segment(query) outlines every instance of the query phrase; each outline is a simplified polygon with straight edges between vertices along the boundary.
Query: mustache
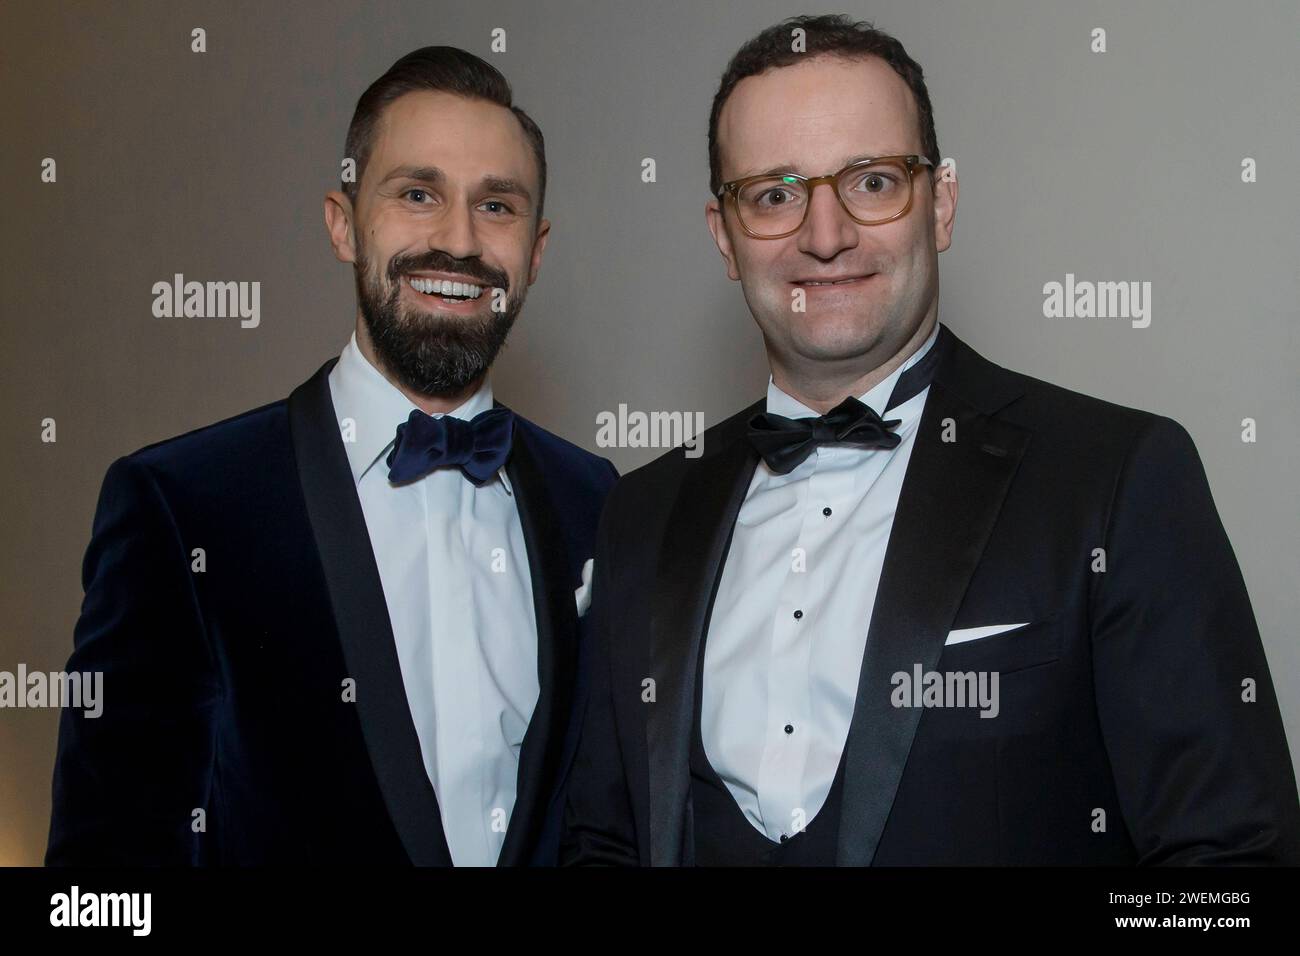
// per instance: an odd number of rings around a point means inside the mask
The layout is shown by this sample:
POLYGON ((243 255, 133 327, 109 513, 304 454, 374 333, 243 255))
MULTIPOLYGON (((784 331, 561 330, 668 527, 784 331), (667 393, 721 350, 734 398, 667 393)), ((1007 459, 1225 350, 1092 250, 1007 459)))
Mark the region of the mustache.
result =
POLYGON ((430 250, 427 254, 395 256, 389 262, 387 271, 389 280, 396 283, 406 273, 417 271, 439 271, 465 275, 490 288, 508 289, 509 278, 505 272, 490 266, 477 257, 460 259, 439 250, 430 250))

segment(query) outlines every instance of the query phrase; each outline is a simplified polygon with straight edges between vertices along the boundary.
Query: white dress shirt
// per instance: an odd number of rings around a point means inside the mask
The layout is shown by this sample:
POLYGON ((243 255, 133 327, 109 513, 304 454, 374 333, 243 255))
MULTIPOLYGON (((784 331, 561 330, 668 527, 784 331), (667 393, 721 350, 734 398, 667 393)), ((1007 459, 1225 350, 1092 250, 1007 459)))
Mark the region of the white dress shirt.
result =
MULTIPOLYGON (((516 796, 519 754, 538 697, 537 638, 529 564, 517 509, 505 471, 478 488, 456 468, 443 468, 407 485, 390 484, 386 462, 398 427, 416 407, 361 354, 354 334, 328 378, 331 394, 379 571, 409 707, 419 739, 425 769, 435 791, 454 865, 496 865, 516 796)), ((492 391, 486 379, 481 389, 449 415, 466 420, 493 407, 492 391)))
MULTIPOLYGON (((937 339, 938 323, 928 340, 896 370, 859 399, 886 419, 902 419, 895 431, 902 440, 892 450, 823 445, 787 475, 777 475, 760 460, 740 510, 711 615, 704 654, 701 735, 709 761, 751 824, 772 841, 806 828, 828 797, 847 737, 883 561, 903 481, 929 387, 885 415, 887 401, 902 373, 921 359, 937 339)), ((793 419, 819 415, 768 381, 767 410, 793 419)))

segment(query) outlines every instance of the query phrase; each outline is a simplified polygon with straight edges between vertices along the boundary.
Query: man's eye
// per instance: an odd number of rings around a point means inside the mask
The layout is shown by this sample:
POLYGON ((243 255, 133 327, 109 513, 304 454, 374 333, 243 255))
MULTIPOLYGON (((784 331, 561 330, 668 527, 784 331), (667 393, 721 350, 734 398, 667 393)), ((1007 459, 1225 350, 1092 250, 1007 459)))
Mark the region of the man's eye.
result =
POLYGON ((789 203, 794 197, 792 193, 782 187, 775 187, 770 189, 766 190, 757 197, 756 201, 758 205, 767 206, 775 206, 789 203))
POLYGON ((872 172, 864 175, 858 179, 855 188, 864 192, 875 193, 885 192, 897 185, 895 178, 885 173, 872 172))
MULTIPOLYGON (((407 197, 419 197, 428 195, 427 191, 420 188, 413 188, 406 191, 403 195, 407 197)), ((414 201, 418 204, 423 204, 419 198, 414 198, 414 201)))
POLYGON ((499 200, 489 200, 480 204, 480 208, 487 207, 491 207, 486 210, 496 215, 506 215, 515 212, 509 205, 499 200))

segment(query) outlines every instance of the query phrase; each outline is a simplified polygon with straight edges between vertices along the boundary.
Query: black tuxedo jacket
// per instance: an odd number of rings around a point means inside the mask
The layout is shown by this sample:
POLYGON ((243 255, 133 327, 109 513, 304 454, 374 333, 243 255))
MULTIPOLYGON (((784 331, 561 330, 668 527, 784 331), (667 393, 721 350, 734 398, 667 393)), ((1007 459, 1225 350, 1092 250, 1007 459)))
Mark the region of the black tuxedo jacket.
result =
MULTIPOLYGON (((840 865, 1262 863, 1300 861, 1300 806, 1278 706, 1245 587, 1191 438, 1175 421, 1089 398, 998 367, 953 337, 927 397, 888 544, 846 745, 837 859, 840 865), (924 671, 999 672, 1000 714, 981 719, 978 709, 894 707, 892 674, 924 671), (1028 627, 945 647, 950 630, 1023 621, 1028 627), (1093 571, 1097 548, 1104 549, 1105 571, 1093 571), (1256 698, 1242 700, 1249 679, 1256 698)), ((620 480, 608 500, 597 539, 592 616, 596 636, 592 694, 571 782, 565 862, 689 866, 694 846, 689 757, 698 654, 737 514, 758 461, 744 433, 762 400, 704 433, 702 456, 687 459, 679 448, 620 480)), ((840 587, 854 587, 854 569, 842 569, 840 587)))
MULTIPOLYGON (((68 671, 103 671, 103 713, 96 719, 67 708, 61 718, 47 864, 451 864, 437 804, 410 715, 382 587, 329 392, 330 361, 288 398, 116 460, 105 477, 83 570, 85 594, 68 671), (355 679, 355 703, 344 700, 344 679, 355 679), (193 571, 193 550, 202 548, 207 569, 193 571)), ((603 500, 616 475, 610 464, 517 417, 507 471, 516 498, 529 559, 537 622, 540 695, 521 750, 517 796, 500 858, 502 865, 554 864, 563 827, 563 788, 574 750, 586 682, 580 658, 587 658, 574 600, 603 500)))

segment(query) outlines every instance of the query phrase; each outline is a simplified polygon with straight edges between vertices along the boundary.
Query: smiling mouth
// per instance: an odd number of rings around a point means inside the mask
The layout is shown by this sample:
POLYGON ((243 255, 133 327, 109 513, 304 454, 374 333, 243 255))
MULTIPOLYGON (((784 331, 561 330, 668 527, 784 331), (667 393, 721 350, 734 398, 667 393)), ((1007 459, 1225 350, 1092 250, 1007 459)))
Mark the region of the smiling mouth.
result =
POLYGON ((795 280, 792 284, 806 288, 825 288, 855 284, 870 279, 877 274, 873 274, 853 276, 840 279, 812 280, 795 280))
POLYGON ((404 275, 403 280, 412 290, 426 297, 440 299, 448 304, 466 302, 478 299, 487 290, 486 286, 474 283, 404 275))

